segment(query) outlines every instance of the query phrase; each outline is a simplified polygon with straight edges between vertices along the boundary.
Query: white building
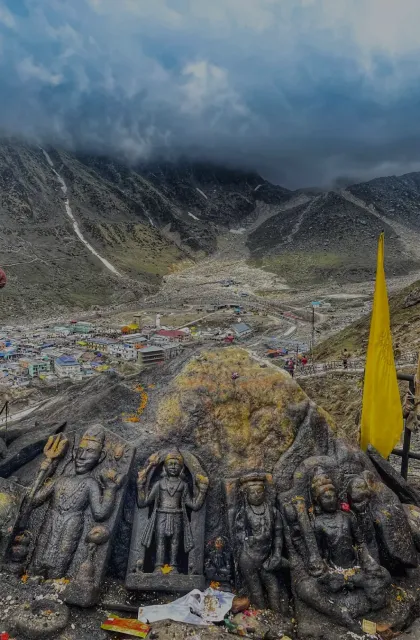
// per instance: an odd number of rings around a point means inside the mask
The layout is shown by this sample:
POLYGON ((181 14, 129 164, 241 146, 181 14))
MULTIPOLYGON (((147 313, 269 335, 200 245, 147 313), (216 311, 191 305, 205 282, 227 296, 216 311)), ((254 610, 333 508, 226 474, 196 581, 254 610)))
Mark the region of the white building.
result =
POLYGON ((123 359, 123 360, 132 361, 137 359, 137 350, 133 344, 125 343, 117 343, 109 345, 108 350, 108 354, 115 357, 123 359))
POLYGON ((66 355, 62 355, 54 360, 54 370, 57 376, 61 378, 70 378, 73 380, 82 380, 82 375, 81 366, 73 356, 66 355))

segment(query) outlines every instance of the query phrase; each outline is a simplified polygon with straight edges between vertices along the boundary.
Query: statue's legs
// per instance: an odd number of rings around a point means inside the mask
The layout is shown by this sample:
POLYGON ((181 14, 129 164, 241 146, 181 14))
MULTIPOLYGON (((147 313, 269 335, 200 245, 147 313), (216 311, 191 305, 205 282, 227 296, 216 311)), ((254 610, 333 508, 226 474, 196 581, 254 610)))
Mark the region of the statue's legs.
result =
POLYGON ((156 528, 155 532, 156 538, 156 554, 155 571, 159 571, 161 567, 163 567, 165 563, 165 542, 166 514, 162 513, 158 513, 157 516, 156 528))
POLYGON ((157 531, 156 550, 156 554, 155 571, 159 569, 164 566, 165 562, 164 563, 165 555, 165 539, 163 535, 159 535, 157 531))
POLYGON ((299 598, 308 605, 317 611, 334 620, 339 624, 347 628, 356 633, 360 633, 361 627, 359 623, 353 617, 350 611, 344 606, 340 606, 340 595, 334 594, 335 603, 331 603, 331 594, 326 594, 319 586, 316 580, 312 578, 307 578, 296 583, 295 588, 297 594, 299 598))
POLYGON ((242 577, 246 585, 251 602, 257 609, 265 609, 266 607, 263 586, 258 568, 258 563, 254 562, 246 553, 242 553, 239 560, 239 566, 242 577))
POLYGON ((177 561, 180 543, 182 532, 182 523, 181 514, 177 514, 174 518, 173 527, 174 525, 173 534, 170 543, 170 565, 174 571, 177 571, 177 561))
POLYGON ((288 607, 288 596, 284 584, 282 589, 280 586, 276 575, 263 569, 260 572, 262 582, 265 588, 267 595, 270 610, 275 611, 287 616, 289 612, 288 607))
POLYGON ((37 572, 51 579, 58 579, 66 576, 79 542, 83 529, 83 516, 80 512, 65 516, 53 510, 50 514, 51 522, 48 523, 41 535, 39 543, 39 554, 35 557, 34 567, 37 572))

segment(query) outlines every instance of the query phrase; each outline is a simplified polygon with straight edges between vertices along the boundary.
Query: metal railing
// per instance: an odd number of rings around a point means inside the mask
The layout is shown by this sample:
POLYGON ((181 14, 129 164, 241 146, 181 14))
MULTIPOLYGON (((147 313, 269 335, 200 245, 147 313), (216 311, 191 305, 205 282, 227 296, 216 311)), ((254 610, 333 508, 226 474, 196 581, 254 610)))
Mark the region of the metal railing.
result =
MULTIPOLYGON (((412 430, 406 427, 405 422, 404 424, 403 449, 397 448, 393 449, 392 454, 396 455, 402 458, 400 475, 407 481, 409 461, 410 458, 420 460, 420 454, 415 452, 410 452, 412 430)), ((397 379, 409 382, 409 388, 412 400, 413 408, 414 406, 415 384, 415 376, 410 374, 397 373, 397 379)))
MULTIPOLYGON (((338 371, 363 371, 365 366, 365 359, 348 359, 346 367, 342 360, 333 360, 321 363, 309 363, 306 365, 299 365, 296 367, 295 374, 299 377, 311 376, 326 372, 338 371)), ((413 351, 402 353, 396 360, 396 364, 397 368, 412 364, 417 364, 418 353, 413 351)))

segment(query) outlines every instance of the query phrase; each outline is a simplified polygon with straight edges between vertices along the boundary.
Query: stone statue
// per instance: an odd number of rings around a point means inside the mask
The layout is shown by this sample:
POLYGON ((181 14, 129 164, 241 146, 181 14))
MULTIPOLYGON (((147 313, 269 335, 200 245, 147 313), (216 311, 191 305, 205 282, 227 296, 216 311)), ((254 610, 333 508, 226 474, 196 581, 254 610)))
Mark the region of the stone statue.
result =
POLYGON ((347 486, 347 499, 350 507, 356 518, 358 529, 367 548, 370 554, 375 561, 379 563, 379 552, 370 505, 372 497, 372 492, 365 477, 362 475, 353 477, 349 482, 347 486))
POLYGON ((15 572, 29 571, 51 579, 70 578, 63 596, 66 602, 79 606, 91 606, 96 602, 107 565, 112 535, 115 530, 124 498, 123 490, 135 451, 116 435, 98 425, 89 428, 80 439, 76 434, 51 436, 44 449, 44 457, 37 476, 23 503, 10 552, 8 568, 15 572))
POLYGON ((88 552, 86 560, 81 564, 74 580, 69 583, 65 590, 64 595, 65 599, 77 604, 80 597, 80 592, 84 592, 84 598, 93 605, 99 597, 100 587, 95 579, 96 569, 96 558, 98 549, 109 541, 110 535, 108 528, 102 525, 98 525, 90 530, 85 540, 88 552))
POLYGON ((153 512, 142 538, 142 544, 148 549, 151 545, 153 533, 156 537, 156 553, 155 572, 159 572, 164 565, 167 557, 167 548, 169 546, 168 563, 173 573, 177 573, 177 562, 178 554, 182 540, 184 552, 189 553, 194 546, 194 542, 187 513, 187 508, 197 511, 203 506, 208 487, 208 478, 199 475, 195 478, 199 493, 194 499, 191 495, 189 488, 182 476, 184 461, 182 455, 176 452, 172 452, 166 455, 164 463, 164 475, 153 487, 150 492, 146 492, 146 481, 148 472, 157 465, 159 460, 156 456, 152 456, 147 467, 138 473, 137 492, 137 503, 140 508, 153 504, 153 512))
POLYGON ((295 597, 296 612, 300 618, 305 617, 310 627, 312 609, 356 633, 360 633, 361 626, 359 621, 361 617, 388 605, 391 576, 370 552, 371 547, 375 552, 375 537, 368 520, 371 490, 365 483, 364 475, 343 476, 334 459, 324 456, 307 459, 294 473, 294 488, 282 495, 285 537, 292 578, 292 590, 295 597), (340 502, 339 495, 344 496, 340 502), (341 484, 337 481, 341 476, 341 484))
POLYGON ((321 470, 313 477, 311 489, 314 508, 314 529, 320 552, 322 557, 329 566, 349 568, 355 565, 357 559, 354 544, 360 544, 361 540, 355 517, 352 514, 338 509, 338 498, 336 490, 330 478, 321 470))
POLYGON ((13 532, 18 519, 22 503, 25 496, 25 488, 10 479, 8 480, 0 478, 0 568, 2 564, 9 546, 13 539, 13 532))
POLYGON ((133 529, 132 540, 127 577, 127 588, 169 588, 173 582, 173 589, 183 590, 192 584, 203 585, 204 539, 204 506, 209 482, 195 457, 187 452, 172 451, 154 454, 149 459, 146 467, 139 472, 137 483, 137 503, 139 510, 133 529), (200 575, 199 581, 185 576, 200 575), (185 558, 188 566, 186 574, 185 558), (150 578, 153 573, 157 578, 150 578))
MULTIPOLYGON (((379 565, 370 554, 364 536, 364 530, 359 527, 354 513, 339 509, 337 491, 332 481, 322 469, 317 471, 313 478, 311 488, 315 511, 314 516, 314 529, 321 555, 327 566, 327 572, 319 577, 320 582, 333 592, 337 592, 341 589, 363 589, 372 609, 379 609, 385 606, 388 594, 386 589, 391 583, 391 578, 387 570, 379 565)), ((356 494, 356 487, 359 485, 353 483, 353 493, 361 507, 367 496, 362 493, 360 485, 356 494)))
POLYGON ((252 604, 260 609, 268 608, 287 615, 288 611, 288 598, 285 589, 281 589, 276 572, 281 568, 283 539, 283 529, 281 515, 274 505, 270 503, 266 491, 266 474, 252 474, 241 479, 240 484, 243 496, 243 503, 236 515, 234 525, 235 546, 237 547, 237 564, 241 577, 244 582, 252 604))
POLYGON ((232 569, 231 564, 231 554, 227 546, 226 540, 222 536, 218 536, 217 538, 209 542, 207 546, 207 552, 205 562, 205 571, 206 577, 210 580, 220 582, 230 582, 232 569))
MULTIPOLYGON (((35 570, 49 578, 60 578, 66 575, 83 532, 85 511, 90 508, 95 521, 100 522, 107 520, 111 514, 115 505, 116 495, 126 478, 111 470, 103 473, 100 478, 104 486, 103 490, 97 479, 92 476, 92 472, 102 458, 105 434, 101 427, 95 427, 89 429, 83 436, 76 451, 74 462, 74 472, 53 479, 37 491, 32 499, 31 509, 36 508, 48 501, 50 506, 48 515, 41 532, 37 547, 34 566, 35 570)), ((46 466, 50 460, 48 456, 42 464, 46 466)))

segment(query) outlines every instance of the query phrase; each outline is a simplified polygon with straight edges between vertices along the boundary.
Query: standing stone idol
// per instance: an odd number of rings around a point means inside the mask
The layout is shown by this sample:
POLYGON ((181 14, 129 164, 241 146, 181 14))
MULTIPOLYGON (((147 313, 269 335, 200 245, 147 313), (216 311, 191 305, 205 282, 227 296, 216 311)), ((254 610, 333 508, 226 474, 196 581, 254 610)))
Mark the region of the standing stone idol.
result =
POLYGON ((60 578, 66 575, 84 529, 85 512, 89 507, 95 521, 102 522, 108 519, 115 505, 117 492, 121 487, 125 478, 114 471, 103 472, 100 476, 104 489, 102 490, 98 481, 91 473, 101 459, 106 433, 99 427, 93 427, 84 434, 77 449, 74 462, 74 472, 54 479, 36 492, 31 507, 36 508, 49 500, 50 504, 49 513, 41 533, 35 558, 35 571, 51 578, 60 578))
MULTIPOLYGON (((67 601, 80 606, 90 606, 93 596, 85 584, 79 584, 76 578, 81 565, 87 558, 89 551, 89 539, 87 535, 95 523, 107 523, 106 530, 112 533, 123 498, 122 491, 134 452, 112 433, 107 432, 98 424, 86 431, 76 446, 71 449, 69 440, 60 434, 50 439, 44 450, 45 457, 33 486, 24 503, 19 524, 20 535, 16 536, 10 560, 21 563, 22 569, 28 568, 33 572, 51 579, 72 577, 64 595, 67 601), (22 550, 27 547, 26 557, 22 550), (28 545, 28 532, 31 541, 28 545)), ((92 584, 99 585, 105 568, 109 544, 104 544, 103 554, 97 558, 97 565, 92 584)))
POLYGON ((180 451, 173 451, 165 454, 155 454, 150 457, 146 468, 139 472, 137 484, 137 502, 139 510, 133 531, 127 578, 127 588, 180 588, 189 588, 191 584, 190 575, 200 574, 200 586, 202 574, 204 542, 204 504, 208 487, 208 480, 195 457, 188 453, 188 462, 180 451), (188 557, 187 566, 188 575, 185 575, 185 562, 182 564, 182 557, 188 557), (160 466, 162 471, 159 479, 153 478, 160 466), (192 517, 197 513, 202 513, 199 519, 192 517), (194 551, 198 551, 195 556, 199 563, 194 563, 194 551), (186 476, 189 475, 191 488, 186 476))
POLYGON ((267 478, 266 474, 255 473, 244 477, 239 480, 239 499, 242 495, 242 504, 237 500, 233 524, 233 541, 236 563, 239 573, 252 604, 260 609, 269 608, 286 616, 288 612, 288 596, 286 588, 281 582, 281 576, 279 572, 282 563, 283 529, 281 515, 274 503, 269 497, 267 491, 267 478))

